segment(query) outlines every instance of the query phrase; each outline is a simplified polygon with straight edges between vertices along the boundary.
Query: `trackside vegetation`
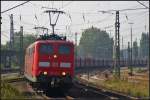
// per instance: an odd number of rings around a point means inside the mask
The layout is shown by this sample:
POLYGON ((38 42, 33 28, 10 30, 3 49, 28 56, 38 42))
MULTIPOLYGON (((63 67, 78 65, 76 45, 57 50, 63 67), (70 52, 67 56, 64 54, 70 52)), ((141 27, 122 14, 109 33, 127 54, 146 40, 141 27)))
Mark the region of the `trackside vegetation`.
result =
POLYGON ((23 94, 19 93, 20 92, 9 84, 3 81, 1 81, 1 98, 2 100, 5 99, 3 100, 8 99, 15 99, 13 100, 17 99, 21 99, 25 98, 23 94))
POLYGON ((88 84, 91 86, 93 86, 99 88, 103 88, 107 90, 114 91, 118 92, 119 93, 125 94, 129 96, 141 98, 149 98, 149 82, 145 81, 141 83, 138 83, 130 82, 127 80, 122 80, 113 78, 106 80, 103 81, 99 80, 93 80, 95 81, 91 80, 92 81, 88 80, 88 81, 84 79, 82 79, 78 77, 75 78, 83 83, 88 84))

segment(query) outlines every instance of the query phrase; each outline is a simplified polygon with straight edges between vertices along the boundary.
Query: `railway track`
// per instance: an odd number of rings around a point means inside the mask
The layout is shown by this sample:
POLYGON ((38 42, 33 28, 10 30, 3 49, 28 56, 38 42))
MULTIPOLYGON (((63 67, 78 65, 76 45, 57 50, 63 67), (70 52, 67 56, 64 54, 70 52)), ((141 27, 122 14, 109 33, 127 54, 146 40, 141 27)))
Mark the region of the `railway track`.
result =
POLYGON ((80 81, 74 81, 74 83, 71 89, 66 93, 61 89, 49 89, 45 91, 46 90, 40 91, 42 90, 36 90, 34 89, 30 86, 28 85, 27 87, 27 83, 23 77, 18 77, 20 78, 15 78, 7 80, 4 81, 19 89, 22 89, 19 91, 24 91, 28 94, 33 95, 37 97, 37 99, 42 99, 46 100, 48 99, 61 100, 69 100, 73 99, 86 100, 91 100, 108 99, 134 99, 136 98, 131 98, 125 95, 111 92, 112 91, 107 91, 102 89, 98 89, 94 87, 89 86, 79 82, 80 81))
POLYGON ((55 90, 47 91, 46 97, 47 96, 53 99, 60 99, 65 100, 65 99, 69 100, 67 99, 71 100, 69 99, 85 100, 93 100, 108 99, 131 99, 131 98, 124 95, 119 94, 115 93, 112 93, 108 91, 105 91, 101 90, 88 86, 85 85, 77 82, 74 82, 74 84, 72 88, 66 93, 64 93, 60 90, 55 90), (52 92, 54 93, 51 93, 52 92))
POLYGON ((92 99, 93 100, 93 99, 97 100, 102 99, 127 99, 127 100, 132 98, 129 97, 121 94, 115 93, 101 89, 99 89, 92 87, 91 86, 80 83, 77 81, 74 83, 75 87, 75 88, 79 88, 80 91, 82 88, 82 93, 83 91, 85 95, 83 95, 83 100, 84 98, 87 99, 92 99))
POLYGON ((37 98, 35 99, 39 99, 48 100, 48 99, 55 100, 70 100, 74 99, 81 100, 89 100, 93 99, 91 100, 107 99, 129 99, 129 98, 125 96, 121 96, 121 95, 108 92, 93 88, 77 82, 78 81, 74 82, 74 83, 73 87, 66 93, 64 93, 62 89, 50 89, 46 91, 42 91, 33 89, 29 84, 27 88, 27 83, 22 79, 18 79, 20 80, 14 79, 16 80, 12 80, 8 82, 14 86, 17 86, 15 87, 21 90, 19 91, 27 91, 25 92, 35 97, 37 98))

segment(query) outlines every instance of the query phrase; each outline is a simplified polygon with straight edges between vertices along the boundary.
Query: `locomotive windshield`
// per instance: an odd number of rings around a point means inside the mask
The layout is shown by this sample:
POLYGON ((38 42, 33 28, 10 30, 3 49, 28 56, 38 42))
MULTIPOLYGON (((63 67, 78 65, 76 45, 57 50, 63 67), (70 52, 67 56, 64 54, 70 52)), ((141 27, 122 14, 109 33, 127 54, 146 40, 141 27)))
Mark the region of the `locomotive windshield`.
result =
POLYGON ((69 54, 70 52, 70 47, 66 45, 63 45, 59 46, 59 53, 62 54, 69 54))
POLYGON ((48 44, 41 44, 40 47, 40 53, 43 54, 52 54, 53 53, 53 49, 52 45, 48 44))

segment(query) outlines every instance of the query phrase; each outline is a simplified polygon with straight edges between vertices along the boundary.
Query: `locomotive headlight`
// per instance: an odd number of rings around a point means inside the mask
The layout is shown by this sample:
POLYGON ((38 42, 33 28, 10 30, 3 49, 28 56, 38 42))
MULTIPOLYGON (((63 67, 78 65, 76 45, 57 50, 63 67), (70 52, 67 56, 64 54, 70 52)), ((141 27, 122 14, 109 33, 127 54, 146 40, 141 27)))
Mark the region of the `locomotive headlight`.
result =
POLYGON ((55 58, 57 58, 57 55, 52 56, 55 58))
POLYGON ((43 74, 46 75, 47 75, 47 72, 45 70, 43 74))
POLYGON ((62 72, 62 75, 65 76, 67 74, 64 72, 62 72))

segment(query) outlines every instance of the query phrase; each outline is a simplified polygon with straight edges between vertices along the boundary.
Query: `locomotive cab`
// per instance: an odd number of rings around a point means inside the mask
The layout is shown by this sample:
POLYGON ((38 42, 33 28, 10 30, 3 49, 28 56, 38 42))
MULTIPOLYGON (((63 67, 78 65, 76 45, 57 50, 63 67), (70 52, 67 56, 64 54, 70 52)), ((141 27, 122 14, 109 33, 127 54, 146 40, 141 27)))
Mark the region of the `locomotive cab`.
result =
POLYGON ((49 81, 51 84, 52 85, 59 83, 66 83, 68 84, 72 82, 73 73, 73 64, 74 66, 73 60, 74 56, 73 55, 73 45, 68 43, 66 43, 62 41, 58 41, 54 43, 51 41, 47 43, 39 43, 38 48, 38 60, 37 67, 38 71, 39 72, 35 73, 39 75, 37 79, 37 81, 44 82, 49 81))

